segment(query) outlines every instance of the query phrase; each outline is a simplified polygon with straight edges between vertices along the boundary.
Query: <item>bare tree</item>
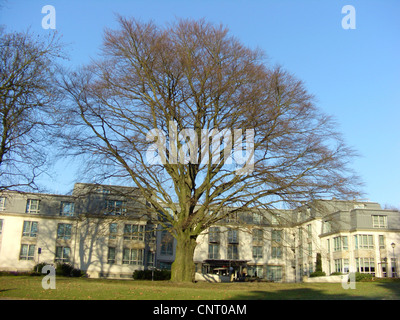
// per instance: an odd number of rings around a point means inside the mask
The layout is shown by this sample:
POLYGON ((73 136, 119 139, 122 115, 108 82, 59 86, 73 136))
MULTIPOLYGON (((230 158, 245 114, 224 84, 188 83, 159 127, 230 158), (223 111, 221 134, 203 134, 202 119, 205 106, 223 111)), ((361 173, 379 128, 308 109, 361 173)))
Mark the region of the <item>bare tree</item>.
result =
POLYGON ((90 170, 99 177, 126 179, 141 190, 143 196, 160 217, 160 221, 177 241, 176 257, 172 267, 172 281, 192 281, 194 274, 193 256, 197 236, 208 227, 231 214, 257 208, 271 209, 278 203, 293 204, 324 196, 349 197, 357 196, 358 180, 347 165, 355 153, 344 144, 331 118, 319 111, 302 83, 282 68, 267 66, 262 51, 249 49, 228 33, 225 27, 212 25, 203 21, 180 20, 170 26, 162 28, 152 23, 146 23, 119 17, 120 29, 105 31, 102 56, 91 65, 65 77, 62 84, 69 97, 69 104, 62 115, 66 122, 60 135, 70 155, 85 155, 90 170), (240 133, 246 133, 246 145, 240 133))
POLYGON ((49 107, 56 103, 59 98, 55 85, 54 76, 56 68, 54 60, 59 57, 61 47, 55 35, 45 40, 29 32, 21 33, 7 33, 0 29, 0 162, 0 190, 8 188, 38 188, 34 180, 44 172, 47 159, 46 155, 50 149, 48 135, 44 130, 49 124, 49 107))

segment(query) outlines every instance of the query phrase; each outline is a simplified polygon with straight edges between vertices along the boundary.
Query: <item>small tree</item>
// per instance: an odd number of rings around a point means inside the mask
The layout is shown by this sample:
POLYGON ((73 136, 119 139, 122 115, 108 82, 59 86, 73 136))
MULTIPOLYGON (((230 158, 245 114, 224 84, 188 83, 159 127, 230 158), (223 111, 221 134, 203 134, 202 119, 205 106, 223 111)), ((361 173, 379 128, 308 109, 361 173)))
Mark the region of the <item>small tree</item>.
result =
POLYGON ((316 270, 314 271, 318 272, 322 272, 322 263, 321 254, 319 253, 317 253, 316 258, 316 270))
POLYGON ((61 53, 61 46, 54 35, 47 39, 42 39, 30 33, 7 33, 0 28, 0 191, 7 188, 36 187, 35 180, 37 176, 44 172, 44 167, 48 160, 46 156, 51 149, 49 145, 50 140, 44 130, 49 128, 49 111, 56 103, 60 96, 54 80, 57 68, 55 62, 61 53))

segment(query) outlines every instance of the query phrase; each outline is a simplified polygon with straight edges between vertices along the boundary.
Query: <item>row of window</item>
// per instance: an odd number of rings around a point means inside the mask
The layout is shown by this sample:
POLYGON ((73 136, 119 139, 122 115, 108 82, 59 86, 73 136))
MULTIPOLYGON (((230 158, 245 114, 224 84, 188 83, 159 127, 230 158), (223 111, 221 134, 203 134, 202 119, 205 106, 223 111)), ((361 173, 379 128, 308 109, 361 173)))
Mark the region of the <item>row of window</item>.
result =
MULTIPOLYGON (((116 200, 105 200, 104 209, 104 214, 109 215, 121 215, 125 214, 127 210, 126 207, 126 201, 116 200)), ((26 213, 36 214, 40 214, 41 204, 41 199, 27 199, 26 206, 26 213)), ((60 210, 60 216, 74 216, 75 212, 75 203, 68 201, 61 201, 60 210)), ((0 197, 0 211, 5 210, 6 206, 6 197, 0 197)))
MULTIPOLYGON (((228 244, 226 253, 227 259, 235 260, 239 259, 239 244, 228 244)), ((208 259, 220 259, 220 252, 221 246, 218 244, 210 243, 208 249, 208 259)), ((271 249, 271 258, 276 258, 280 259, 283 255, 283 245, 278 245, 272 244, 271 249)), ((252 246, 252 255, 254 259, 262 259, 264 256, 264 246, 252 246)))
MULTIPOLYGON (((367 235, 355 235, 353 236, 354 242, 354 249, 374 249, 374 240, 373 235, 369 235, 365 234, 367 235)), ((335 252, 349 249, 348 238, 348 236, 339 236, 333 238, 333 249, 335 252)), ((385 236, 383 235, 379 235, 379 248, 384 250, 385 246, 385 236)), ((330 239, 327 239, 328 248, 328 252, 330 252, 330 239)))
MULTIPOLYGON (((371 215, 372 225, 373 228, 384 228, 384 229, 388 228, 387 217, 386 215, 371 215)), ((332 225, 330 221, 324 221, 323 229, 323 233, 327 233, 332 232, 332 225)))
MULTIPOLYGON (((129 224, 125 224, 123 236, 124 240, 134 240, 143 241, 145 234, 145 225, 129 224)), ((72 233, 72 224, 62 223, 57 224, 57 239, 67 240, 71 239, 72 233)), ((23 229, 22 236, 27 237, 36 237, 38 232, 38 222, 34 221, 24 221, 23 225, 23 229)), ((109 239, 116 239, 117 235, 117 223, 111 223, 109 229, 110 233, 109 234, 109 239)), ((155 237, 154 232, 148 235, 155 237)))
MULTIPOLYGON (((144 257, 144 249, 137 249, 123 248, 122 260, 122 264, 139 265, 143 265, 144 257)), ((66 246, 57 246, 55 253, 55 262, 63 262, 67 263, 70 262, 71 255, 71 251, 70 247, 66 246)), ((32 244, 22 244, 21 247, 19 259, 22 260, 34 260, 36 249, 36 245, 32 244)), ((108 249, 107 264, 116 264, 116 247, 109 247, 108 249)), ((153 266, 155 258, 155 253, 147 250, 147 266, 153 266)))
MULTIPOLYGON (((356 272, 363 273, 368 273, 374 275, 376 271, 375 260, 374 258, 366 258, 360 257, 362 258, 355 258, 356 268, 356 272)), ((349 273, 349 259, 335 259, 334 262, 335 268, 335 272, 344 273, 349 273)), ((395 275, 397 273, 396 269, 397 267, 395 258, 391 258, 390 264, 391 268, 392 275, 395 275)), ((387 263, 381 264, 383 276, 386 277, 387 275, 387 263)))
MULTIPOLYGON (((220 243, 220 238, 221 232, 219 227, 209 227, 208 239, 209 243, 220 243)), ((239 243, 239 230, 237 229, 228 228, 227 233, 227 242, 232 244, 239 243)), ((252 229, 252 242, 264 242, 264 230, 260 229, 252 229)), ((281 243, 283 240, 283 230, 271 230, 271 241, 274 242, 281 243)))

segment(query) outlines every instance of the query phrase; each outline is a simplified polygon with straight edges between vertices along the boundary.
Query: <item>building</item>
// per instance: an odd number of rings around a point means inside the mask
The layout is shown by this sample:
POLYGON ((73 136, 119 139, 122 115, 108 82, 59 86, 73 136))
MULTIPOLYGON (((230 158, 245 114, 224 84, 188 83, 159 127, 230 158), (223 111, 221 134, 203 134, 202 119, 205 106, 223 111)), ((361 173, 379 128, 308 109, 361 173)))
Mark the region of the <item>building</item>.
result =
MULTIPOLYGON (((255 276, 277 282, 297 282, 314 271, 317 254, 321 254, 323 271, 327 274, 355 272, 370 273, 378 277, 397 277, 397 257, 400 253, 400 212, 392 210, 383 210, 378 203, 366 201, 345 201, 333 200, 316 200, 292 210, 253 211, 233 214, 209 228, 198 237, 194 258, 197 272, 205 274, 213 273, 255 276)), ((0 194, 0 270, 11 271, 31 271, 37 263, 67 262, 84 271, 91 277, 131 278, 134 270, 142 270, 154 268, 169 269, 174 260, 175 246, 173 237, 163 229, 136 188, 77 183, 71 195, 59 195, 5 191, 0 194)))

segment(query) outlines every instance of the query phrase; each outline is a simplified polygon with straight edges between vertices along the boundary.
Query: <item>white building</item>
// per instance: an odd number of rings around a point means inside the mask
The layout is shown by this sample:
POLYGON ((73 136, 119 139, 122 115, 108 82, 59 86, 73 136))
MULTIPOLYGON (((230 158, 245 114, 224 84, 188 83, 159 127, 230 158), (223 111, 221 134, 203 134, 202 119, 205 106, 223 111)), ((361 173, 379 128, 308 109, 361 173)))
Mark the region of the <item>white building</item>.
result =
MULTIPOLYGON (((235 275, 255 276, 273 281, 292 282, 301 281, 303 276, 315 271, 317 253, 321 255, 323 271, 327 274, 354 272, 371 273, 378 277, 396 277, 396 260, 400 253, 400 213, 392 210, 382 210, 379 204, 371 202, 330 200, 317 200, 293 210, 279 210, 237 214, 221 221, 199 236, 194 258, 197 272, 226 274, 232 267, 235 275)), ((71 195, 58 195, 4 191, 0 196, 0 270, 15 271, 30 271, 39 262, 53 263, 58 262, 67 262, 95 277, 131 278, 133 271, 153 268, 168 269, 174 260, 175 244, 171 235, 160 227, 152 215, 148 213, 146 203, 135 188, 76 184, 71 195)))

